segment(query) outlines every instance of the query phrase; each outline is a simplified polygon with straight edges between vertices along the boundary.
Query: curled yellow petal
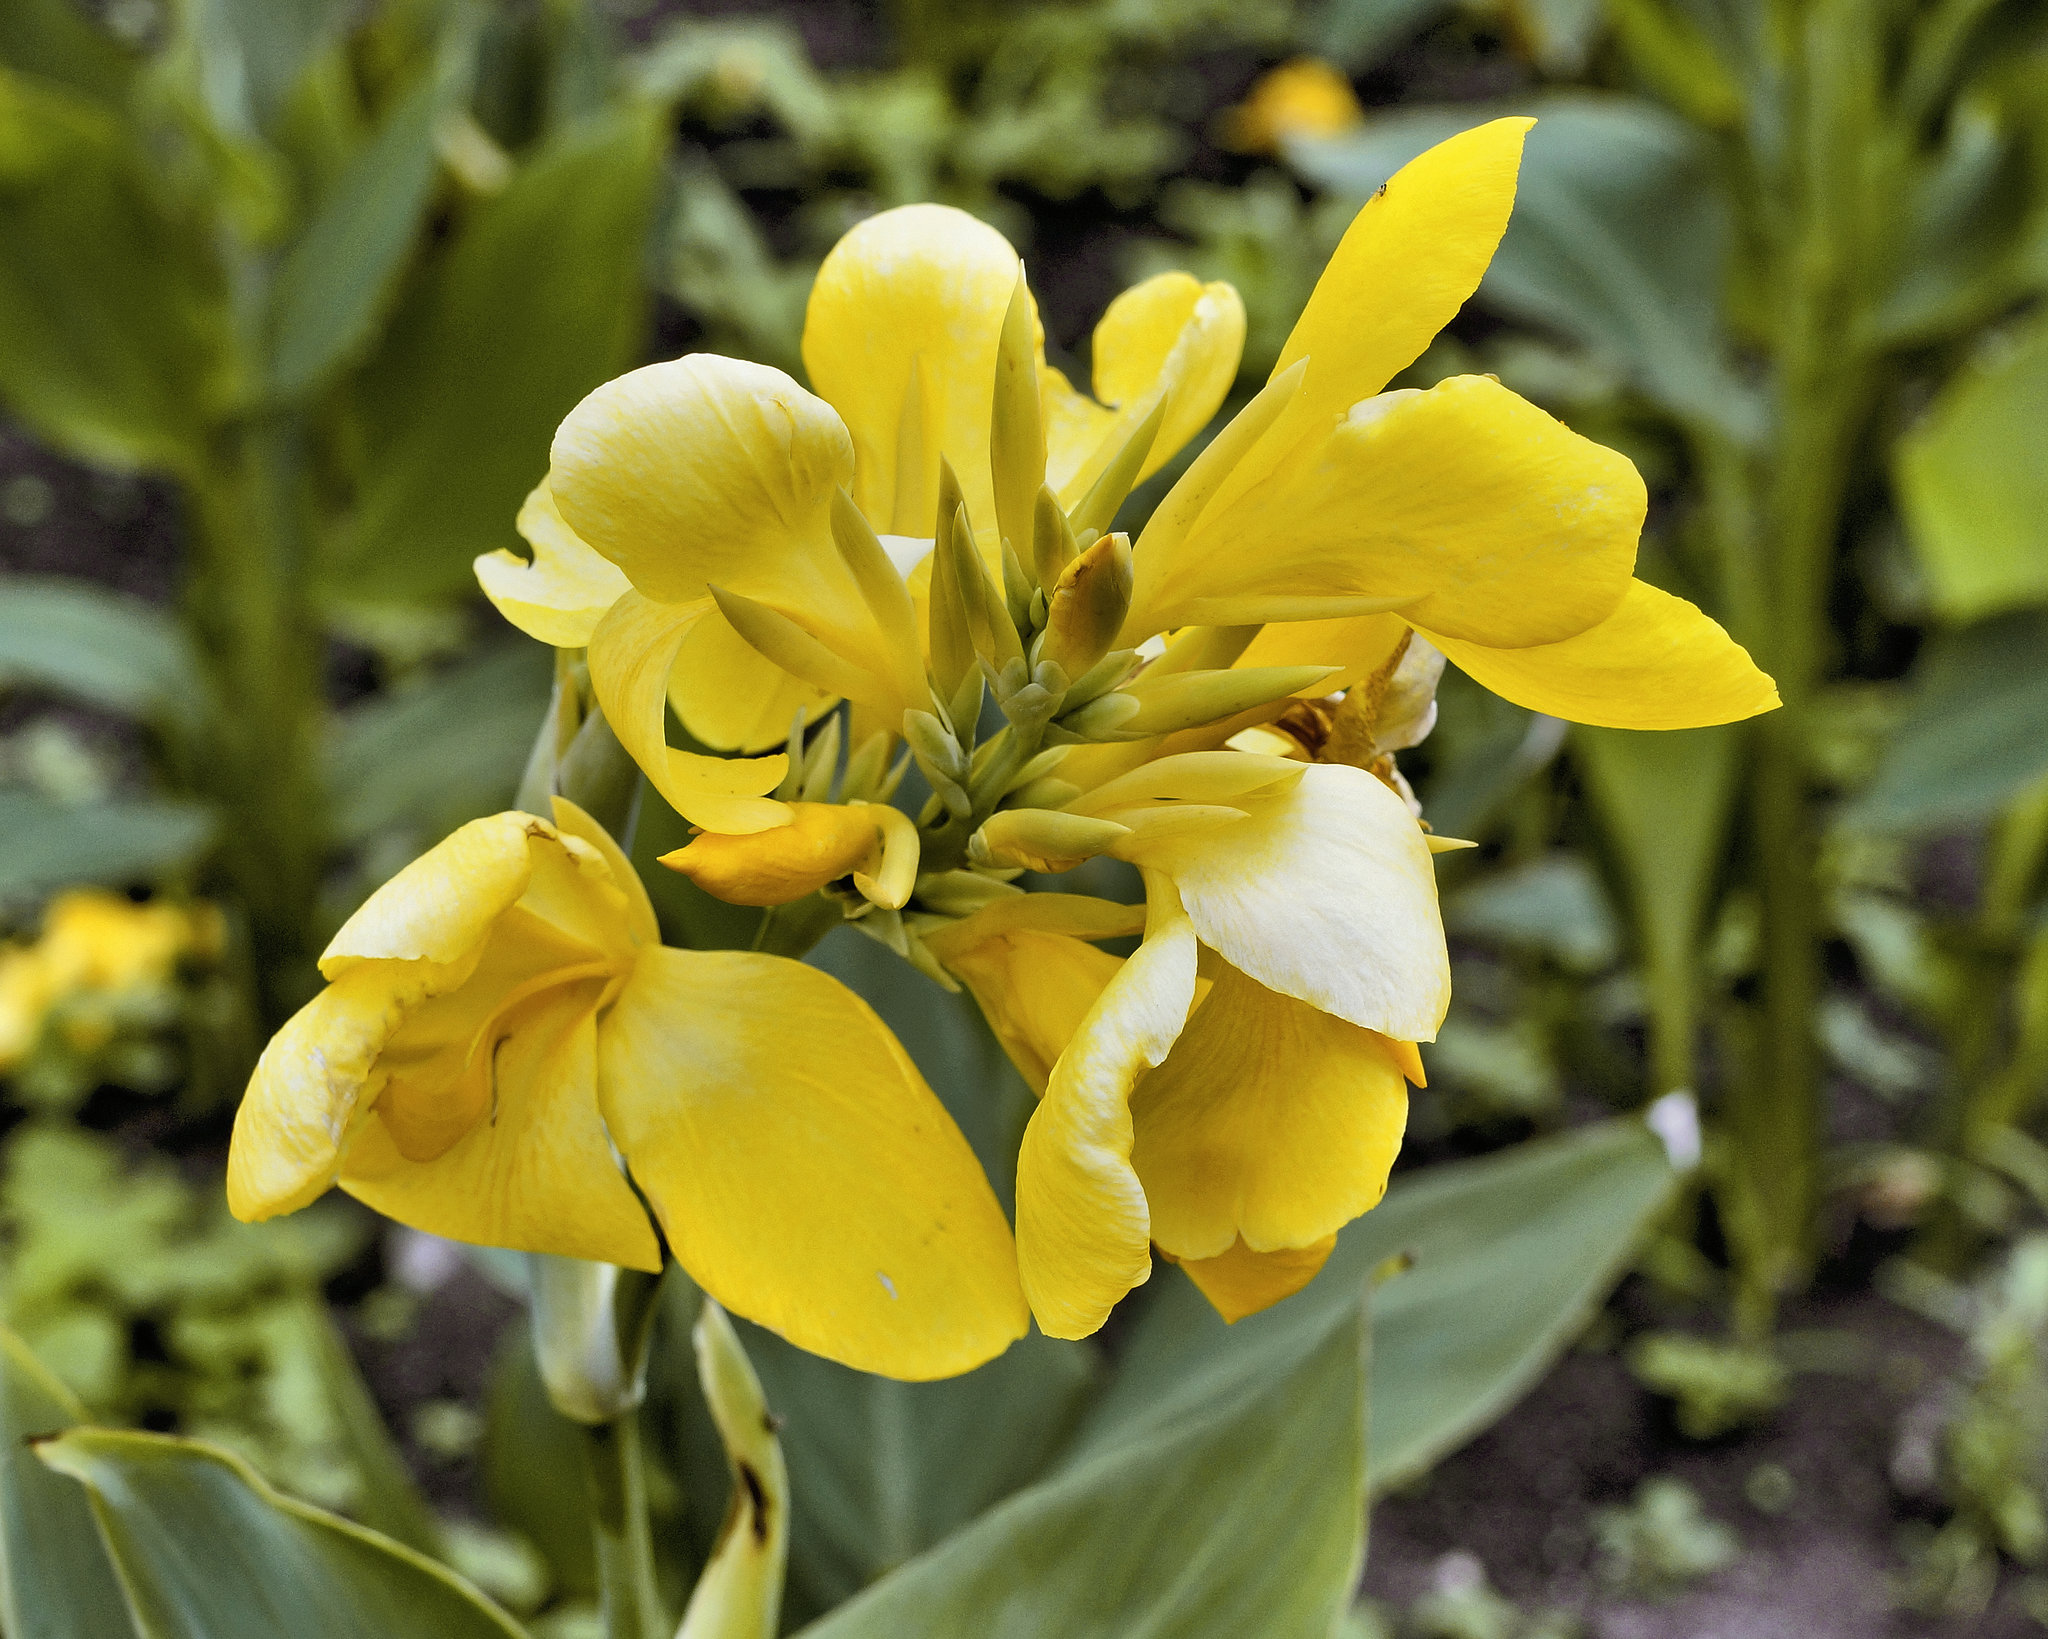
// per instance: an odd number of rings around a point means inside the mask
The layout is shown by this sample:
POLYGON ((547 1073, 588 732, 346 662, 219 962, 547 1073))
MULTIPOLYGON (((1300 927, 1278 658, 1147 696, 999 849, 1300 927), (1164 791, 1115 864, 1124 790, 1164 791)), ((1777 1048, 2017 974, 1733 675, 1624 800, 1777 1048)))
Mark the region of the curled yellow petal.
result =
POLYGON ((879 859, 882 834, 873 808, 812 802, 790 803, 791 824, 745 835, 704 833, 682 848, 661 856, 661 863, 686 876, 716 898, 738 905, 771 906, 792 902, 879 859))
POLYGON ((1335 1234, 1308 1246, 1265 1252, 1255 1251, 1240 1242, 1213 1258, 1176 1260, 1227 1324, 1261 1311, 1302 1289, 1318 1274, 1335 1247, 1335 1234))
POLYGON ((508 621, 531 637, 558 647, 584 648, 601 617, 631 584, 620 569, 581 540, 561 517, 545 480, 529 494, 517 517, 517 529, 533 549, 530 563, 503 549, 477 557, 474 570, 485 595, 508 621))
POLYGON ((533 875, 532 839, 554 834, 548 822, 518 812, 504 812, 468 822, 386 882, 338 930, 321 957, 321 971, 331 980, 360 961, 395 960, 450 966, 473 960, 495 921, 525 893, 533 875))
POLYGON ((600 1029, 601 1094, 610 1129, 686 1270, 719 1302, 805 1348, 865 1371, 916 1381, 964 1372, 999 1353, 1028 1326, 1009 1227, 969 1147, 900 1047, 865 1004, 826 974, 800 963, 751 952, 648 951, 600 1029))
POLYGON ((1496 648, 1432 632, 1431 637, 1454 663, 1493 692, 1527 708, 1592 726, 1639 729, 1679 729, 1729 723, 1775 709, 1780 702, 1773 682, 1715 621, 1691 604, 1639 580, 1631 582, 1620 606, 1607 619, 1562 642, 1519 648, 1496 648))

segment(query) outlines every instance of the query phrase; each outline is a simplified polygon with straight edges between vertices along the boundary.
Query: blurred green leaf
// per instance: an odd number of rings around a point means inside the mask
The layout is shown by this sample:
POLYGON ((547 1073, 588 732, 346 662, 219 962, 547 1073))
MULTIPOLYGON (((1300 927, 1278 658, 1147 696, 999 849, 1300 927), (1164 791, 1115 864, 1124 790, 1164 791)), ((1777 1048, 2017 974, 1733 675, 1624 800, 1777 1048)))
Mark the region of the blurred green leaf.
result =
POLYGON ((139 54, 106 31, 78 0, 12 0, 0 9, 0 64, 57 83, 109 105, 118 105, 127 93, 140 59, 139 54))
POLYGON ((1206 1365, 1077 1452, 1056 1471, 803 1631, 809 1639, 1042 1639, 1126 1639, 1137 1633, 1172 1634, 1186 1639, 1326 1639, 1349 1599, 1362 1554, 1366 1377, 1362 1281, 1348 1299, 1294 1310, 1278 1327, 1232 1336, 1206 1365))
POLYGON ((2048 671, 2041 659, 2048 651, 2048 611, 2027 611, 1997 617, 1960 630, 1935 632, 1915 667, 1910 705, 1872 782, 1842 813, 1843 823, 1860 829, 1903 832, 1968 822, 1989 816, 2048 769, 2048 671))
POLYGON ((282 1620, 293 1639, 522 1639, 518 1626, 452 1574, 390 1539, 277 1493, 237 1457, 197 1442, 150 1434, 76 1429, 34 1447, 45 1464, 87 1486, 98 1528, 133 1603, 139 1629, 159 1639, 278 1639, 282 1620))
POLYGON ((80 805, 61 804, 22 791, 0 790, 0 832, 10 843, 0 861, 0 899, 23 897, 78 882, 125 883, 154 878, 190 865, 207 846, 216 828, 216 815, 204 805, 192 802, 140 799, 80 805))
POLYGON ((1638 1240, 1667 1199, 1675 1176, 1658 1143, 1639 1122, 1623 1119, 1528 1143, 1492 1156, 1398 1176, 1380 1206, 1342 1231, 1330 1263, 1301 1294, 1228 1328, 1188 1280, 1162 1269, 1165 1284, 1130 1335, 1110 1388, 1083 1428, 1083 1450, 1128 1419, 1166 1415, 1216 1363, 1268 1334, 1286 1335, 1348 1305, 1359 1285, 1391 1258, 1412 1252, 1415 1266, 1383 1286, 1373 1298, 1372 1487, 1378 1493, 1407 1482, 1493 1421, 1540 1377, 1588 1320, 1627 1266, 1638 1240))
POLYGON ((1619 954, 1619 931, 1605 890, 1584 860, 1575 854, 1558 852, 1527 864, 1491 874, 1445 898, 1443 909, 1447 931, 1543 953, 1571 972, 1592 975, 1612 966, 1619 954))
POLYGON ((1721 322, 1721 287, 1728 240, 1727 212, 1708 146, 1699 132, 1651 102, 1622 96, 1570 93, 1531 98, 1502 108, 1406 109, 1376 118, 1353 136, 1290 144, 1289 156, 1304 175, 1323 186, 1362 200, 1410 159, 1436 143, 1500 113, 1534 113, 1510 225, 1481 288, 1482 297, 1514 317, 1551 325, 1628 371, 1639 388, 1674 413, 1749 439, 1762 430, 1761 404, 1729 368, 1721 322))
POLYGON ((2039 430, 2048 420, 2048 317, 2036 317, 1986 348, 1949 383, 1923 420, 1900 440, 1895 454, 1899 493, 1911 540, 1927 578, 1935 610, 1942 619, 1960 622, 2048 599, 2048 465, 2041 460, 2039 430))
POLYGON ((350 0, 184 0, 173 12, 180 29, 171 51, 186 58, 198 97, 221 134, 233 137, 253 136, 271 127, 316 56, 345 30, 355 9, 350 0))
POLYGON ((473 591, 473 557, 513 541, 513 519, 526 493, 546 472, 550 440, 560 420, 584 394, 634 362, 647 313, 643 271, 648 224, 665 132, 653 108, 636 103, 566 131, 521 169, 502 193, 475 206, 445 257, 402 305, 362 380, 360 407, 371 439, 354 516, 337 542, 327 576, 332 589, 366 601, 453 598, 473 591))
POLYGON ((86 1414, 67 1390, 47 1372, 12 1331, 0 1327, 0 1623, 11 1639, 135 1639, 121 1590, 92 1521, 86 1497, 75 1485, 44 1468, 27 1447, 30 1439, 78 1426, 86 1414))
POLYGON ((191 464, 206 425, 232 392, 224 291, 198 233, 165 212, 158 183, 129 132, 114 114, 72 93, 0 70, 0 397, 31 430, 73 456, 107 465, 183 468, 191 464))
POLYGON ((435 840, 468 820, 509 806, 548 698, 551 673, 550 652, 540 645, 518 642, 499 647, 411 687, 376 697, 339 715, 329 750, 328 783, 336 802, 329 821, 338 840, 354 843, 393 823, 411 823, 435 840))
POLYGON ((1319 19, 1307 30, 1313 50, 1336 61, 1355 74, 1371 68, 1386 55, 1451 10, 1450 0, 1326 0, 1319 19))
POLYGON ((188 725, 201 713, 206 685, 183 629, 171 615, 152 605, 84 582, 50 577, 0 576, 0 687, 25 686, 63 694, 131 717, 167 719, 188 725))
MULTIPOLYGON (((598 1587, 582 1431, 552 1405, 538 1371, 529 1327, 523 1319, 508 1329, 498 1349, 490 1380, 480 1461, 493 1519, 529 1540, 545 1557, 563 1594, 574 1597, 595 1597, 598 1587)), ((672 1343, 687 1339, 686 1328, 672 1334, 672 1343)), ((672 1362, 679 1371, 688 1371, 687 1359, 672 1362)))

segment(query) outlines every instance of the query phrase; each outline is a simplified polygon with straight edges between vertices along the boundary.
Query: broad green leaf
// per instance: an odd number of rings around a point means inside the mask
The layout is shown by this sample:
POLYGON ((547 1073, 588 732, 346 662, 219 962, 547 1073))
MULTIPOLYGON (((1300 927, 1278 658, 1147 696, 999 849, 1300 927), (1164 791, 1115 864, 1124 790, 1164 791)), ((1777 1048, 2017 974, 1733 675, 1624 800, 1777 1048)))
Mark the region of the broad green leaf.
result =
POLYGON ((354 157, 282 264, 272 289, 269 389, 280 397, 291 397, 321 383, 331 370, 366 346, 388 302, 426 210, 438 171, 434 131, 449 99, 447 78, 430 72, 391 108, 373 139, 354 157))
POLYGON ((1362 1278, 1344 1300, 1296 1309, 1276 1325, 1226 1335, 1208 1361, 1033 1485, 803 1631, 808 1639, 1037 1639, 1128 1639, 1142 1633, 1188 1639, 1326 1639, 1349 1600, 1363 1550, 1366 1334, 1362 1278))
POLYGON ((151 605, 83 582, 56 578, 0 576, 0 687, 27 686, 65 695, 132 717, 168 719, 189 725, 199 713, 206 686, 183 629, 169 614, 151 605))
POLYGON ((336 542, 327 577, 333 589, 365 601, 454 598, 472 592, 474 556, 514 541, 512 522, 526 493, 545 474, 553 430, 584 394, 630 365, 642 343, 646 306, 642 261, 665 129, 648 106, 629 105, 566 131, 524 167, 502 193, 473 207, 445 256, 402 304, 363 379, 360 406, 371 437, 354 517, 336 542))
MULTIPOLYGON (((1662 1018, 1675 1036, 1665 1052, 1689 1057, 1696 957, 1709 889, 1720 858, 1734 792, 1741 732, 1731 726, 1656 732, 1578 727, 1573 730, 1575 759, 1584 772, 1593 803, 1619 857, 1650 982, 1662 1018)), ((1674 1059, 1658 1067, 1667 1091, 1690 1081, 1691 1070, 1674 1059)))
POLYGON ((73 456, 107 465, 182 468, 191 464, 206 424, 232 393, 225 293, 199 234, 173 219, 134 139, 116 114, 63 89, 0 70, 0 398, 32 431, 73 456))
POLYGON ((1650 102, 1626 97, 1574 93, 1538 97, 1500 108, 1412 109, 1378 118, 1351 137, 1294 143, 1288 153, 1302 173, 1326 188, 1363 199, 1417 153, 1499 113, 1534 113, 1510 226, 1481 286, 1482 299, 1513 316, 1553 326, 1628 371, 1638 387, 1674 413, 1747 439, 1761 430, 1759 402, 1730 371, 1720 319, 1722 274, 1728 239, 1727 212, 1705 140, 1695 130, 1650 102))
POLYGON ((545 1556, 562 1594, 589 1599, 598 1593, 582 1430, 551 1404, 536 1364, 530 1328, 523 1319, 506 1330, 492 1370, 480 1460, 493 1519, 529 1540, 545 1556))
POLYGON ((509 806, 548 698, 551 671, 550 652, 540 645, 517 641, 467 661, 414 687, 379 696, 340 715, 329 750, 328 783, 335 800, 329 821, 338 840, 356 842, 391 824, 410 823, 433 841, 470 819, 509 806))
POLYGON ((1314 34, 1315 49, 1356 73, 1363 72, 1451 9, 1450 0, 1328 0, 1314 34))
POLYGON ((185 57, 200 101, 222 134, 232 137, 252 136, 269 129, 316 56, 345 30, 353 8, 348 0, 184 0, 175 13, 181 29, 174 51, 185 57))
POLYGON ((120 1588, 94 1526, 86 1497, 75 1485, 45 1469, 28 1449, 28 1440, 74 1427, 85 1421, 85 1412, 68 1391, 47 1372, 12 1331, 0 1327, 0 1629, 13 1639, 135 1639, 120 1588))
POLYGON ((212 839, 216 824, 214 812, 199 803, 141 799, 72 806, 20 791, 0 790, 0 834, 7 838, 7 848, 0 855, 0 899, 19 898, 80 882, 119 884, 152 879, 192 864, 212 839))
POLYGON ((1329 1265, 1301 1294, 1227 1328, 1189 1281, 1163 1266, 1154 1277, 1164 1284, 1131 1334, 1109 1391, 1083 1426, 1083 1451, 1136 1420, 1170 1418, 1203 1376, 1254 1339, 1314 1324, 1316 1316, 1347 1309, 1357 1288, 1389 1259, 1412 1253, 1415 1265, 1383 1286, 1373 1298, 1372 1488, 1379 1493, 1408 1481, 1493 1421, 1540 1377, 1595 1311, 1624 1269, 1647 1226, 1667 1200, 1675 1176, 1659 1145, 1640 1123, 1622 1119, 1527 1143, 1496 1155, 1398 1176, 1381 1206, 1342 1231, 1329 1265))
POLYGON ((2048 669, 2041 661, 2048 648, 2048 610, 2003 615, 1960 630, 1935 632, 1915 667, 1911 702, 1873 781, 1842 814, 1843 823, 1867 830, 1912 831, 1979 820, 1993 813, 2048 769, 2048 669))
POLYGON ((10 0, 0 8, 0 64, 62 85, 107 104, 117 106, 126 95, 141 55, 108 32, 78 0, 10 0))
POLYGON ((1945 620, 1964 622, 2016 607, 2048 602, 2048 465, 2041 460, 2038 431, 2048 420, 2048 317, 2036 317, 1987 347, 1948 384, 1923 420, 1898 441, 1895 468, 1908 534, 1927 580, 1936 613, 1945 620))
POLYGON ((521 1629, 471 1588, 435 1563, 387 1538, 276 1492, 238 1457, 202 1443, 153 1434, 78 1429, 35 1445, 42 1462, 86 1486, 100 1534, 129 1594, 139 1630, 157 1639, 398 1639, 521 1639, 521 1629))
POLYGON ((1571 972, 1592 975, 1612 966, 1618 956, 1619 933, 1608 897, 1597 877, 1577 854, 1557 852, 1517 867, 1491 873, 1446 897, 1442 908, 1449 932, 1540 952, 1571 972))

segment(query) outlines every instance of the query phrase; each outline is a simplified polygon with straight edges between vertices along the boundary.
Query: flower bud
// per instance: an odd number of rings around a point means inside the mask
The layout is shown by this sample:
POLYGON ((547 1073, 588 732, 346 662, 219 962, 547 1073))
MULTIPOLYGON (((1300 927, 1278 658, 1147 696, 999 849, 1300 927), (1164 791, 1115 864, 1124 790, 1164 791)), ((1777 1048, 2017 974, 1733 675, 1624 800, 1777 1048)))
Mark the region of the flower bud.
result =
POLYGON ((1019 866, 1045 872, 1062 872, 1108 850, 1130 833, 1128 827, 1112 821, 1050 810, 1008 809, 991 816, 970 841, 969 854, 974 863, 987 867, 1019 866))
POLYGON ((790 805, 794 818, 791 824, 747 835, 703 833, 685 847, 660 857, 661 863, 685 875, 711 895, 729 903, 758 906, 782 905, 797 900, 841 877, 870 869, 880 856, 882 836, 874 808, 799 801, 790 805))
POLYGON ((1103 536, 1065 566, 1053 587, 1039 659, 1059 665, 1069 678, 1083 677, 1111 648, 1130 605, 1134 575, 1133 556, 1127 535, 1117 533, 1103 536))

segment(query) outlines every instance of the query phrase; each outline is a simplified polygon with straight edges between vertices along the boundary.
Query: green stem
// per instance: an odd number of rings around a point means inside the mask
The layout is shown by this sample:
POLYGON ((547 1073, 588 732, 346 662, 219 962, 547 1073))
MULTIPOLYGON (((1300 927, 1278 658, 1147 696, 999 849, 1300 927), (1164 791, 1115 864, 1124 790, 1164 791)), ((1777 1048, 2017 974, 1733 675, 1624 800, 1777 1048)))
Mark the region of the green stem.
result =
POLYGON ((607 1639, 669 1639, 670 1627, 659 1596, 648 1513, 643 1453, 637 1412, 628 1412, 610 1422, 582 1428, 601 1604, 607 1639))

